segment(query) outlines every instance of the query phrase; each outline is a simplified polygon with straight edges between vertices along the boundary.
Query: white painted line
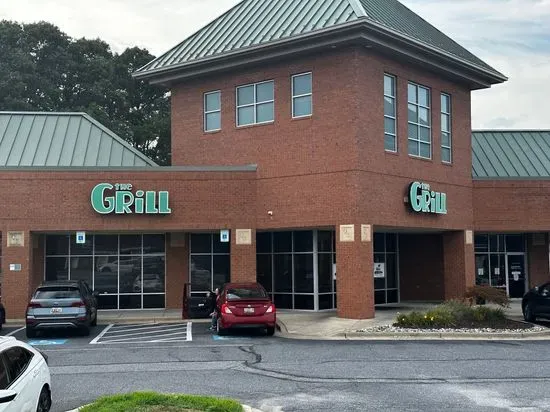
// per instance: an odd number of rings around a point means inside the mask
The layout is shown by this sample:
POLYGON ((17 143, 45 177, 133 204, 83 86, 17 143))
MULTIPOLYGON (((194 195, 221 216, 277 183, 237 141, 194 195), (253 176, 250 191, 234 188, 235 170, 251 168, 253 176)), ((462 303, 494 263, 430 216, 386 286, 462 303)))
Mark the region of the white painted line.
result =
POLYGON ((185 326, 185 324, 182 324, 178 325, 161 325, 151 326, 137 327, 133 329, 126 329, 128 328, 123 329, 116 326, 110 331, 110 334, 118 333, 122 333, 136 331, 140 331, 154 329, 160 329, 172 326, 185 326))
POLYGON ((187 325, 187 339, 185 339, 189 342, 192 341, 192 322, 188 322, 187 325))
POLYGON ((102 342, 128 342, 133 341, 138 343, 141 342, 150 342, 159 339, 181 338, 185 339, 186 331, 182 332, 173 333, 165 334, 159 334, 159 335, 143 337, 135 336, 123 338, 115 337, 109 338, 111 337, 103 337, 102 342))
POLYGON ((110 324, 104 328, 102 332, 91 341, 90 344, 97 344, 98 340, 110 329, 114 326, 114 324, 110 324))
POLYGON ((24 330, 27 327, 22 327, 20 328, 15 330, 5 335, 6 336, 11 336, 20 331, 24 330))
POLYGON ((174 333, 180 333, 185 332, 185 325, 182 329, 182 327, 166 329, 162 330, 161 331, 157 330, 142 332, 137 332, 125 334, 120 334, 114 335, 114 336, 110 334, 106 338, 112 337, 118 339, 118 338, 127 337, 143 337, 147 338, 148 337, 143 335, 145 335, 158 334, 162 332, 164 332, 177 331, 174 333))

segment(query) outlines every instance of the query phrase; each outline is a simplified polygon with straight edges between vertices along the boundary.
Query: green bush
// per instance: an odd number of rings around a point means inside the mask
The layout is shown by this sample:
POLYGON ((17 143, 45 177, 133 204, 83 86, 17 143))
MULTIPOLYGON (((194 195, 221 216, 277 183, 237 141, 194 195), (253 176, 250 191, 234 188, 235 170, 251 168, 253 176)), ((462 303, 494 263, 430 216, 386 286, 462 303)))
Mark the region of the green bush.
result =
POLYGON ((468 303, 454 300, 455 301, 448 301, 425 312, 414 311, 407 314, 398 314, 396 321, 393 326, 408 328, 432 329, 451 328, 474 328, 489 327, 496 328, 505 327, 507 321, 503 308, 492 308, 483 306, 475 307, 469 305, 468 303))
POLYGON ((474 303, 478 304, 487 302, 488 303, 493 303, 505 307, 509 306, 510 301, 506 294, 505 290, 492 287, 485 285, 477 285, 472 287, 469 287, 464 295, 464 297, 472 306, 474 303))
POLYGON ((242 406, 238 402, 228 399, 221 399, 213 397, 189 395, 168 395, 151 392, 136 392, 133 393, 103 397, 91 404, 80 409, 81 412, 131 412, 168 411, 172 412, 185 411, 229 412, 242 412, 242 406))

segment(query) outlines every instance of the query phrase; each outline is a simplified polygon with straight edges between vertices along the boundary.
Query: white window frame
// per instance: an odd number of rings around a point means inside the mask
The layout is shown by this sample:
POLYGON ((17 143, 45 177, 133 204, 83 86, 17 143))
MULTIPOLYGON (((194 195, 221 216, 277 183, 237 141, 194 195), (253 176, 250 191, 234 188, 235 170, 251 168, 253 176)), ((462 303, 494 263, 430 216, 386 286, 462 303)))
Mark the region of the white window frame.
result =
POLYGON ((441 115, 448 116, 449 120, 449 130, 444 132, 443 128, 443 124, 441 124, 441 149, 442 162, 448 164, 452 164, 453 157, 452 152, 452 98, 450 94, 442 92, 441 94, 441 98, 444 96, 448 98, 448 105, 449 111, 444 113, 443 109, 443 105, 441 105, 441 115), (449 145, 447 146, 443 145, 443 133, 448 133, 449 137, 449 145), (443 153, 443 149, 449 149, 449 160, 444 160, 442 155, 443 153))
POLYGON ((292 118, 295 119, 310 117, 313 115, 313 78, 311 70, 310 72, 306 72, 294 75, 291 76, 291 86, 292 106, 291 111, 292 109, 292 118), (311 78, 311 92, 309 93, 299 95, 295 95, 294 90, 294 79, 297 77, 307 76, 308 74, 311 78), (295 99, 304 97, 311 97, 311 112, 308 114, 299 116, 295 116, 294 105, 295 99))
MULTIPOLYGON (((385 80, 383 83, 383 89, 384 101, 386 97, 393 99, 393 102, 395 110, 395 115, 394 117, 384 114, 384 119, 388 118, 389 119, 393 120, 394 124, 394 132, 393 134, 386 131, 385 126, 385 119, 384 122, 384 148, 386 152, 394 153, 398 153, 398 147, 397 132, 398 134, 397 125, 397 77, 388 73, 384 73, 384 81, 386 77, 392 79, 393 83, 394 92, 394 96, 387 95, 385 91, 385 80), (394 137, 395 141, 394 150, 386 149, 385 146, 385 136, 386 134, 394 137)), ((385 100, 384 103, 385 106, 385 100)))
POLYGON ((203 121, 204 127, 203 125, 204 132, 208 133, 213 132, 220 131, 221 129, 222 120, 221 115, 221 108, 222 104, 221 99, 221 90, 217 90, 213 91, 204 93, 203 98, 203 121), (215 110, 207 111, 206 102, 207 96, 214 94, 216 94, 219 93, 220 97, 220 104, 219 109, 215 110), (216 129, 212 129, 208 130, 207 127, 207 115, 209 114, 216 113, 219 112, 220 114, 220 127, 216 129))
POLYGON ((265 124, 274 123, 275 117, 275 83, 273 79, 255 83, 250 83, 245 85, 237 86, 235 95, 236 109, 235 116, 236 124, 237 128, 246 127, 257 125, 265 124), (257 106, 265 103, 273 103, 273 120, 266 121, 262 122, 257 122, 257 106), (273 83, 273 99, 260 102, 256 101, 257 95, 257 86, 265 83, 273 83), (249 87, 254 86, 254 102, 250 104, 238 105, 238 91, 242 88, 249 87), (239 125, 239 109, 246 107, 254 107, 254 122, 246 124, 239 125))
POLYGON ((411 81, 409 80, 407 90, 407 142, 412 141, 418 142, 419 150, 417 155, 410 153, 407 146, 407 153, 412 157, 429 160, 433 160, 433 147, 432 124, 432 92, 430 88, 411 81), (422 125, 418 122, 411 122, 408 117, 408 105, 410 104, 415 105, 417 109, 417 114, 419 114, 421 108, 428 109, 428 126, 422 125), (428 91, 429 102, 427 106, 420 105, 418 97, 420 88, 428 91), (430 148, 430 156, 427 157, 420 155, 420 144, 429 144, 430 148), (427 128, 429 131, 429 143, 425 142, 420 139, 420 132, 421 128, 427 128), (409 98, 409 86, 414 86, 416 89, 416 102, 411 102, 409 98), (413 125, 417 127, 417 139, 412 138, 409 136, 408 129, 409 125, 413 125))

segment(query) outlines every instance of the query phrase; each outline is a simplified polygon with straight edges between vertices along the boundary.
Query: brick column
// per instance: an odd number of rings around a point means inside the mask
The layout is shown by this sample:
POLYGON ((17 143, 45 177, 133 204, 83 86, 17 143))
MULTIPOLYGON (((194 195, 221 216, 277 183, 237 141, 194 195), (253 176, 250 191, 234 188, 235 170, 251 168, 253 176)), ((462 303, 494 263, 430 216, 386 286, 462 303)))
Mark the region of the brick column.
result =
POLYGON ((257 277, 256 274, 256 233, 254 229, 233 229, 231 232, 231 282, 256 282, 257 277))
POLYGON ((22 234, 22 245, 14 245, 8 247, 10 231, 6 231, 2 233, 3 249, 2 270, 3 274, 2 293, 2 300, 6 310, 6 315, 8 319, 22 319, 25 317, 26 309, 31 292, 32 243, 29 231, 17 231, 22 234), (10 270, 10 264, 21 264, 21 271, 16 271, 10 270))
POLYGON ((527 254, 528 267, 529 285, 530 288, 546 282, 550 280, 549 255, 549 251, 548 238, 546 233, 541 233, 539 234, 533 234, 529 235, 527 245, 528 245, 527 254))
POLYGON ((467 236, 467 231, 454 231, 443 233, 443 250, 444 272, 444 297, 446 300, 454 298, 461 298, 468 287, 475 285, 475 264, 473 238, 473 233, 471 232, 471 236, 467 236))
POLYGON ((183 304, 183 292, 184 284, 189 282, 189 235, 186 233, 171 233, 167 236, 166 247, 166 309, 181 309, 183 304))
POLYGON ((368 240, 362 240, 360 224, 336 226, 336 268, 337 302, 338 316, 343 318, 358 319, 365 319, 374 318, 375 313, 374 304, 373 254, 372 233, 368 240))

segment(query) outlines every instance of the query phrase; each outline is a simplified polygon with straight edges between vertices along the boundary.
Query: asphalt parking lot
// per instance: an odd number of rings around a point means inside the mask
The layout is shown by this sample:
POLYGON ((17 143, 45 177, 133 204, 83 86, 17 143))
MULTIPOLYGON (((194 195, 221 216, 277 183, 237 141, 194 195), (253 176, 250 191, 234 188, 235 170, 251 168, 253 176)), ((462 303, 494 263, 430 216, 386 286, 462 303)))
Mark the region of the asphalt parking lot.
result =
POLYGON ((94 345, 98 346, 103 345, 152 345, 156 346, 190 344, 222 344, 227 343, 231 344, 250 343, 266 343, 273 339, 260 330, 240 330, 234 331, 226 336, 219 336, 214 332, 208 330, 210 323, 202 322, 183 322, 160 323, 145 322, 141 323, 101 324, 91 328, 89 336, 81 336, 75 331, 61 329, 41 332, 36 338, 30 339, 26 338, 24 327, 16 326, 4 326, 0 334, 14 336, 20 340, 42 349, 47 349, 55 347, 65 347, 94 345))

